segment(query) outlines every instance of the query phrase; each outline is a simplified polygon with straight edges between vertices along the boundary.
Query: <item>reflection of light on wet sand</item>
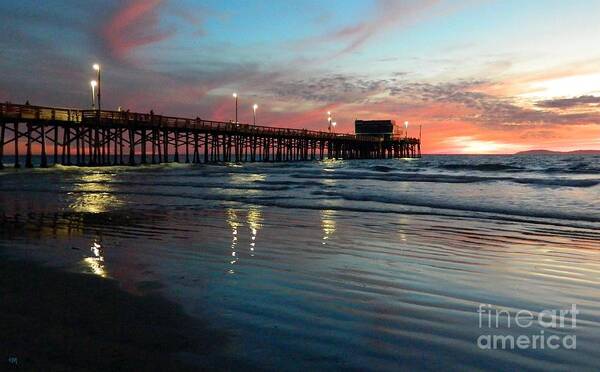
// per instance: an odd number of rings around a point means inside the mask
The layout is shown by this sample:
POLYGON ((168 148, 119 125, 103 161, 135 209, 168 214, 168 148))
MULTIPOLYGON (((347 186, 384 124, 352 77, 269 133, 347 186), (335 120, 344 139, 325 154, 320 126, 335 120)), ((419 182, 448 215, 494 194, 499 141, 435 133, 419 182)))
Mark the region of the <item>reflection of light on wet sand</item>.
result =
POLYGON ((265 181, 266 179, 266 175, 262 174, 257 174, 253 173, 249 174, 239 173, 235 173, 237 174, 231 174, 230 177, 230 183, 237 184, 248 184, 254 182, 261 181, 265 181))
POLYGON ((106 174, 92 173, 82 175, 81 179, 81 183, 77 183, 74 189, 75 200, 69 207, 76 212, 99 213, 104 212, 123 203, 114 195, 110 194, 112 188, 109 183, 112 179, 112 174, 106 174))
MULTIPOLYGON (((227 222, 230 227, 232 231, 231 254, 232 258, 230 262, 231 265, 235 265, 238 261, 236 249, 238 238, 238 231, 240 224, 238 219, 237 214, 234 209, 228 207, 227 212, 227 222)), ((233 266, 228 272, 232 274, 235 273, 233 266)))
POLYGON ((106 277, 107 275, 104 264, 104 258, 101 245, 95 241, 90 248, 91 252, 92 252, 92 256, 84 258, 84 263, 89 267, 93 274, 103 277, 106 277))
POLYGON ((407 240, 406 232, 404 228, 404 226, 407 226, 409 222, 408 218, 405 216, 401 216, 400 219, 399 227, 400 225, 399 233, 400 239, 402 242, 406 242, 407 240))
MULTIPOLYGON (((231 230, 232 236, 231 247, 231 259, 230 263, 232 266, 228 272, 232 274, 236 272, 232 267, 239 262, 239 252, 237 247, 245 229, 242 229, 243 225, 238 216, 238 212, 232 208, 227 208, 227 222, 231 230)), ((247 226, 250 231, 250 241, 249 246, 250 256, 254 256, 258 232, 262 226, 262 213, 260 207, 250 207, 247 212, 246 217, 246 222, 247 226)))
POLYGON ((336 223, 334 217, 334 210, 320 210, 321 224, 324 234, 322 240, 323 240, 322 244, 325 245, 327 240, 331 237, 336 230, 336 223))
POLYGON ((251 207, 248 211, 246 221, 250 230, 251 234, 250 252, 251 256, 254 256, 255 247, 257 234, 262 225, 262 213, 260 208, 256 207, 251 207))

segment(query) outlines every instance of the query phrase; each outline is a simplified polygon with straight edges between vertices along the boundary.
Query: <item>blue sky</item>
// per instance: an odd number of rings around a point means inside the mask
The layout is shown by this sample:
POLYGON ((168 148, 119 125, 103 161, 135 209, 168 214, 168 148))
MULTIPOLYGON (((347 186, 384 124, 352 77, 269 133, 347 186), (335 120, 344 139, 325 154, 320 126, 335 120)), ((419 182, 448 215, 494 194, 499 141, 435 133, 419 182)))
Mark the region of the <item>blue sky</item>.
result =
POLYGON ((600 58, 596 45, 600 35, 600 1, 482 1, 468 0, 240 1, 140 0, 92 2, 52 1, 0 1, 0 55, 3 72, 0 76, 0 100, 78 107, 90 106, 91 63, 102 64, 105 108, 124 107, 135 110, 227 120, 232 116, 231 92, 239 92, 242 108, 249 120, 251 104, 259 104, 259 122, 270 125, 324 129, 327 110, 334 111, 341 131, 352 131, 353 118, 391 118, 423 125, 429 139, 427 146, 431 152, 459 152, 466 148, 479 152, 508 152, 537 147, 561 149, 599 148, 600 58))

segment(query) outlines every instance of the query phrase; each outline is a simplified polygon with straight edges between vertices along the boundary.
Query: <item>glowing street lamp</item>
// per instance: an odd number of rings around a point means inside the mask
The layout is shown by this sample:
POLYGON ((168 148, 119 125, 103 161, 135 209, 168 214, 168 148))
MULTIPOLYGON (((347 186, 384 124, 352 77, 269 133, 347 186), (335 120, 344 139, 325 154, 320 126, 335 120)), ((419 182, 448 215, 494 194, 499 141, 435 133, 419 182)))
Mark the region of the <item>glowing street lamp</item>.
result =
POLYGON ((90 82, 92 93, 92 109, 95 109, 95 90, 97 85, 97 81, 93 80, 90 82))
POLYGON ((331 112, 329 111, 327 112, 328 116, 328 130, 330 133, 332 129, 331 125, 332 127, 332 119, 331 112))
POLYGON ((407 121, 404 122, 405 130, 405 138, 407 138, 408 130, 408 128, 409 122, 407 121))
POLYGON ((253 124, 256 125, 256 111, 258 107, 257 103, 256 105, 255 103, 253 106, 253 124))
POLYGON ((233 96, 235 100, 235 122, 237 125, 238 121, 238 95, 235 91, 233 94, 233 96))
POLYGON ((98 109, 100 112, 101 108, 101 69, 99 64, 95 63, 92 67, 97 73, 97 95, 98 109))
POLYGON ((333 122, 331 123, 332 127, 332 130, 335 134, 335 127, 337 123, 335 122, 333 122))

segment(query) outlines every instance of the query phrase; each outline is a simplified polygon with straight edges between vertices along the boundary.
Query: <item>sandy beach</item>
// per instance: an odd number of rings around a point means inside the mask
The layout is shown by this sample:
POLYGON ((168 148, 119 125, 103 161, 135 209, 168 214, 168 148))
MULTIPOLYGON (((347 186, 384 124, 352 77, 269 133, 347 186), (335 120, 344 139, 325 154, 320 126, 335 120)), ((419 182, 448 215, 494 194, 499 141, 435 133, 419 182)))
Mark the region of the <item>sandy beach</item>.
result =
POLYGON ((596 289, 600 284, 598 252, 598 206, 600 194, 595 157, 430 156, 419 160, 339 161, 279 164, 180 165, 92 168, 61 167, 3 172, 0 176, 0 234, 2 293, 2 347, 6 358, 17 355, 20 369, 141 369, 317 370, 329 369, 394 370, 401 368, 428 370, 453 365, 485 370, 590 368, 600 362, 595 351, 600 343, 600 311, 596 289), (577 348, 486 350, 479 343, 488 333, 514 337, 577 337, 577 348), (547 327, 537 324, 524 329, 507 326, 507 314, 571 308, 574 303, 580 311, 575 328, 547 327), (498 327, 490 327, 478 317, 499 309, 505 312, 498 327))
MULTIPOLYGON (((90 275, 66 272, 21 260, 3 259, 0 265, 2 311, 0 315, 0 348, 3 352, 3 369, 60 371, 83 370, 103 371, 110 370, 197 370, 202 367, 201 360, 226 348, 227 340, 225 334, 211 329, 200 321, 185 314, 179 306, 156 295, 129 294, 121 289, 117 281, 95 277, 90 275), (186 353, 194 353, 194 365, 184 362, 186 353)), ((211 357, 210 370, 219 369, 226 367, 211 357)))

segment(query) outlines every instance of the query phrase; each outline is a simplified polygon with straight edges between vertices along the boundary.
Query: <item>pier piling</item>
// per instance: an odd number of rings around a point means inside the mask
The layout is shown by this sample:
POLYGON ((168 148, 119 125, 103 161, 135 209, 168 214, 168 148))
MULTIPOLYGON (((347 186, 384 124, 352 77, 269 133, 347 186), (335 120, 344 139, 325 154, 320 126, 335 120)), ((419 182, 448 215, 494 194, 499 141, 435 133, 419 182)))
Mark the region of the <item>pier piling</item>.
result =
POLYGON ((4 154, 5 134, 5 124, 4 122, 0 122, 0 169, 4 169, 3 158, 4 154))

